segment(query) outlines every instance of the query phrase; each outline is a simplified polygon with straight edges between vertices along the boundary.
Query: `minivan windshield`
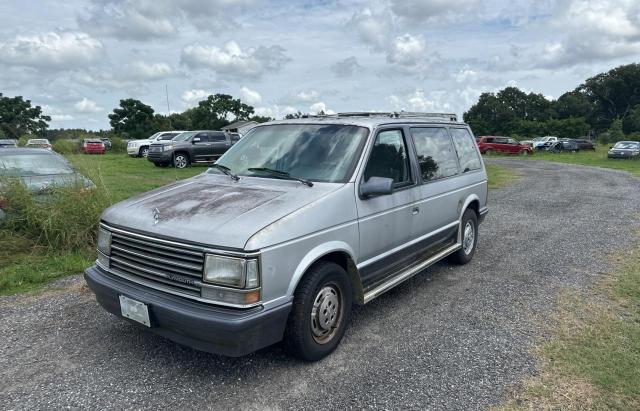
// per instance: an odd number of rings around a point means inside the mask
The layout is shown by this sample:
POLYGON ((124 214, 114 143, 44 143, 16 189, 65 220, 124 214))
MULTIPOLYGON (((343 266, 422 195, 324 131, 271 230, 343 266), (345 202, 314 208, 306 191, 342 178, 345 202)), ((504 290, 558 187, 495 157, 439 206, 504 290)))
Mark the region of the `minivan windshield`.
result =
MULTIPOLYGON (((354 169, 369 132, 367 128, 349 125, 321 124, 278 124, 255 127, 218 160, 217 164, 224 166, 237 175, 271 178, 279 178, 275 172, 264 172, 264 168, 284 173, 292 177, 321 182, 346 182, 354 169)), ((209 173, 220 173, 214 169, 210 169, 209 173)))

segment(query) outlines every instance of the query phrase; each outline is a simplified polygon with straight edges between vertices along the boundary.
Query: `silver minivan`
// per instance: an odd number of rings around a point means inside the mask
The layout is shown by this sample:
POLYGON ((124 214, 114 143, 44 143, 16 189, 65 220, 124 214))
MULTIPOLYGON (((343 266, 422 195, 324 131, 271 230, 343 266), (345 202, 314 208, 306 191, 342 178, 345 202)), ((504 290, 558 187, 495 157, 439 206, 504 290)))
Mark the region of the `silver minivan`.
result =
POLYGON ((85 278, 100 304, 109 312, 142 325, 163 336, 196 349, 231 356, 241 356, 282 340, 293 354, 307 361, 317 360, 334 351, 345 333, 353 304, 365 304, 445 257, 461 265, 473 259, 478 237, 478 225, 487 213, 487 174, 470 128, 450 114, 406 113, 345 113, 260 124, 248 133, 204 173, 115 204, 102 214, 98 236, 98 257, 95 265, 85 270, 85 278))

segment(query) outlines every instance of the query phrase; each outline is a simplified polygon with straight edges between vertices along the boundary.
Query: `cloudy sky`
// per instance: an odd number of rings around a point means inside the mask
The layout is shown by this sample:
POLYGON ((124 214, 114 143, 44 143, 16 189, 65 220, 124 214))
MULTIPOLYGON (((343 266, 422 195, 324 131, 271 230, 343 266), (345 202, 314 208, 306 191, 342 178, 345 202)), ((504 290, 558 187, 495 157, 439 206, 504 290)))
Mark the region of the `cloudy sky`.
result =
POLYGON ((445 111, 462 114, 483 91, 494 91, 510 84, 554 98, 580 84, 585 78, 616 66, 640 60, 640 1, 634 0, 388 0, 372 1, 306 0, 24 0, 7 0, 0 2, 0 15, 6 16, 0 29, 0 92, 7 96, 21 95, 44 107, 54 127, 108 128, 107 115, 122 98, 136 97, 160 112, 166 113, 165 83, 168 88, 171 111, 183 111, 211 93, 229 93, 256 107, 257 114, 279 117, 289 112, 380 110, 445 111))

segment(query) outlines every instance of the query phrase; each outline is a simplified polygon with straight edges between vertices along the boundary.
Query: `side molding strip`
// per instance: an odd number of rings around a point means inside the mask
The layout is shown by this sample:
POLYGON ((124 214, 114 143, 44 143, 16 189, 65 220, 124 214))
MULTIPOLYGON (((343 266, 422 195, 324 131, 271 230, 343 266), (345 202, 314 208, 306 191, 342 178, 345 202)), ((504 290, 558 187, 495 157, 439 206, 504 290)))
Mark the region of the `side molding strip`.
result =
POLYGON ((364 296, 364 303, 367 303, 399 284, 412 277, 431 265, 461 248, 460 244, 457 243, 426 260, 402 272, 371 290, 366 292, 364 296))

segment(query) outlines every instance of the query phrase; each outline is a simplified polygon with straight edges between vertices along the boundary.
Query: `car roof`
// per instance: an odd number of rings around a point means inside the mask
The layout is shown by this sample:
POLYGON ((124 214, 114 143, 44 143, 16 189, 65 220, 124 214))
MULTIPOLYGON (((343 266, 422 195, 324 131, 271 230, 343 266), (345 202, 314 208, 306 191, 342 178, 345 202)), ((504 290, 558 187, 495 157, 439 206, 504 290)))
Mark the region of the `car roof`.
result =
POLYGON ((0 152, 1 155, 7 155, 28 154, 38 154, 53 155, 57 154, 47 149, 19 147, 17 148, 7 148, 3 149, 0 152))
POLYGON ((286 119, 259 124, 255 127, 266 125, 281 124, 321 124, 352 125, 364 127, 372 129, 383 125, 404 124, 428 124, 451 125, 466 126, 466 123, 457 121, 455 114, 437 113, 339 113, 334 115, 316 116, 312 116, 295 119, 286 119))

